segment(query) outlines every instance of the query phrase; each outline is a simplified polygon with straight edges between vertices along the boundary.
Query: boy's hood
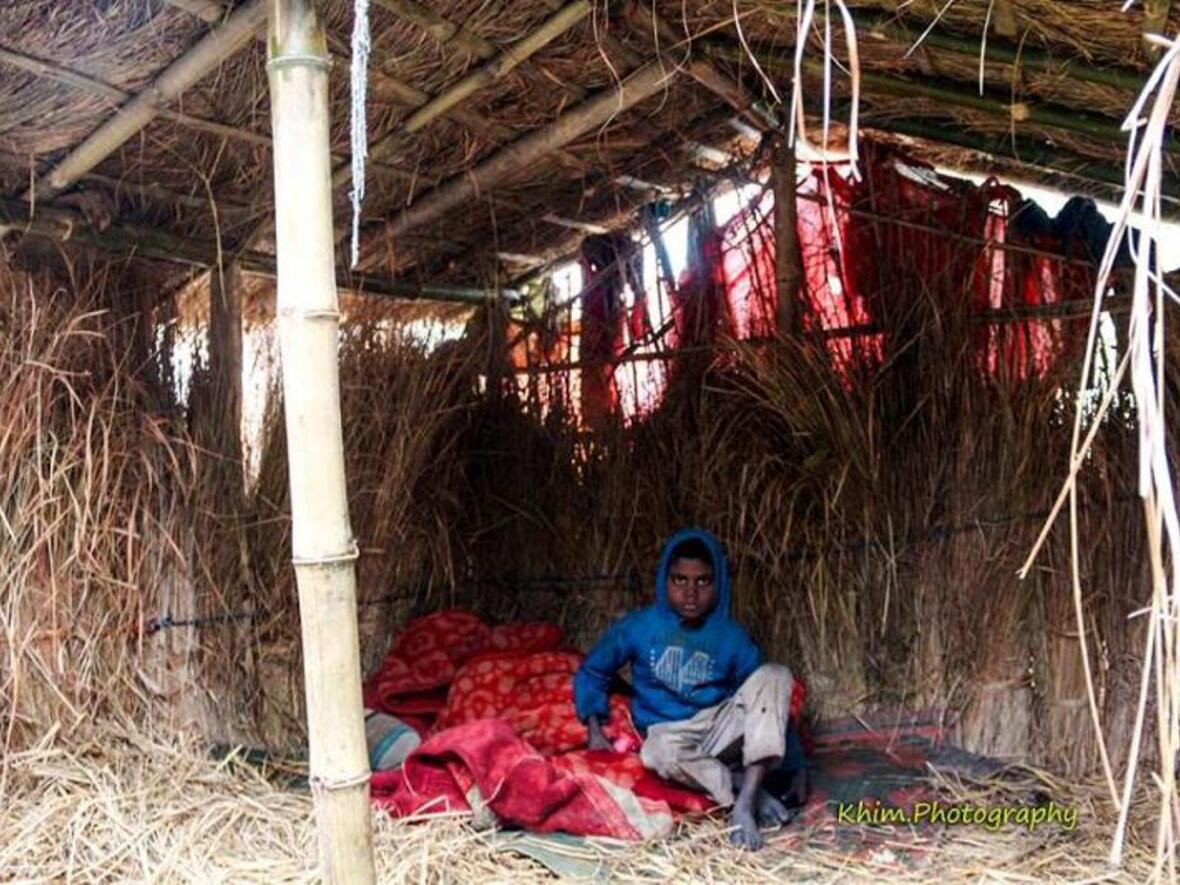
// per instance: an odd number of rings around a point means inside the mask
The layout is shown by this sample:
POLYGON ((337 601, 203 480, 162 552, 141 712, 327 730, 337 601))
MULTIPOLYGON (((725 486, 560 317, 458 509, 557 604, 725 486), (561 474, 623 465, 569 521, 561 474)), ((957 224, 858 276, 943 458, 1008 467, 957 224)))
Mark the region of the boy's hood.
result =
POLYGON ((663 548, 656 575, 656 609, 675 616, 667 598, 666 585, 672 550, 682 542, 691 538, 696 538, 703 542, 712 556, 717 597, 714 605, 705 619, 705 623, 729 618, 730 600, 730 591, 727 561, 720 541, 708 530, 697 528, 688 528, 679 531, 670 537, 663 548))

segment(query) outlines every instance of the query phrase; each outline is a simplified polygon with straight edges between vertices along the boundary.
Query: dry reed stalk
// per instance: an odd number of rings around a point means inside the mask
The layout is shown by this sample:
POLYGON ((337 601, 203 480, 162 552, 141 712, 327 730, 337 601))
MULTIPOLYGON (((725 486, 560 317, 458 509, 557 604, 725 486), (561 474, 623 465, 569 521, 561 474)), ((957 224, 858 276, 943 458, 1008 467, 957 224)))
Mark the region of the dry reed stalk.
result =
MULTIPOLYGON (((11 880, 242 882, 317 882, 311 796, 281 787, 287 767, 256 769, 235 758, 215 763, 196 743, 113 722, 64 741, 50 733, 15 757, 0 828, 0 869, 11 880)), ((758 855, 731 848, 722 820, 683 823, 669 840, 645 846, 592 840, 573 854, 601 859, 614 880, 626 882, 681 881, 741 882, 785 878, 817 882, 874 881, 1143 881, 1152 865, 1149 834, 1137 835, 1124 872, 1095 880, 1104 850, 1103 828, 1110 813, 1099 782, 1064 782, 1036 769, 1017 769, 977 783, 936 775, 941 800, 999 807, 1052 800, 1079 813, 1078 827, 1073 832, 1046 826, 1032 832, 1015 826, 992 832, 958 826, 891 838, 885 830, 876 849, 855 857, 829 844, 827 834, 798 825, 769 835, 769 847, 758 855)), ((457 816, 419 823, 373 814, 378 878, 387 882, 552 882, 549 871, 511 852, 500 851, 457 816)))
POLYGON ((0 309, 0 360, 3 403, 0 407, 0 455, 5 465, 0 491, 4 543, 0 548, 0 646, 0 734, 8 751, 23 746, 29 735, 56 721, 66 733, 82 722, 117 711, 139 712, 160 706, 159 686, 145 665, 141 626, 159 607, 157 592, 184 566, 180 543, 184 500, 194 480, 194 452, 179 423, 165 414, 172 397, 146 362, 136 318, 119 306, 118 290, 130 282, 113 268, 77 269, 76 286, 58 289, 51 280, 2 271, 3 305, 0 309))
POLYGON ((1180 526, 1164 410, 1167 375, 1165 335, 1167 300, 1153 251, 1161 235, 1161 196, 1165 131, 1180 80, 1180 36, 1171 40, 1155 39, 1166 50, 1123 126, 1129 131, 1126 195, 1099 276, 1095 299, 1102 297, 1113 267, 1114 252, 1134 213, 1139 213, 1143 232, 1134 248, 1135 268, 1128 348, 1132 359, 1131 375, 1139 427, 1140 467, 1138 493, 1143 498, 1152 578, 1152 594, 1139 708, 1125 780, 1120 815, 1111 850, 1111 863, 1117 865, 1122 861, 1131 794, 1138 765, 1149 682, 1153 675, 1157 692, 1156 725, 1160 771, 1154 782, 1160 792, 1156 874, 1165 866, 1173 881, 1176 876, 1176 768, 1180 744, 1180 705, 1176 700, 1180 677, 1180 659, 1175 652, 1180 639, 1172 612, 1180 599, 1180 526))

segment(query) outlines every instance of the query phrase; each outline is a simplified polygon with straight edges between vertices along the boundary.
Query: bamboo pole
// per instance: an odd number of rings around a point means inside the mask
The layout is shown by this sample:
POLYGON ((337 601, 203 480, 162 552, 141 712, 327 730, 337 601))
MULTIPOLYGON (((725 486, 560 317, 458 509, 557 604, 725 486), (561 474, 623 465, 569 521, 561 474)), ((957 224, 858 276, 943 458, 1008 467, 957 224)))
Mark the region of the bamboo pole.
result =
MULTIPOLYGON (((687 62, 686 71, 694 80, 729 104, 738 114, 751 122, 760 132, 775 128, 775 122, 764 109, 756 106, 742 85, 717 68, 705 55, 699 55, 687 62)), ((633 2, 628 4, 626 17, 632 30, 644 38, 654 38, 653 42, 665 50, 678 50, 686 52, 691 48, 691 35, 679 35, 646 2, 633 2)))
POLYGON ((404 131, 411 133, 422 128, 476 92, 506 75, 587 16, 592 8, 587 0, 576 0, 545 21, 540 27, 506 49, 499 55, 468 75, 412 113, 403 124, 404 131))
POLYGON ((358 554, 349 519, 345 477, 337 358, 339 316, 335 280, 329 140, 328 57, 325 35, 312 0, 269 0, 268 62, 274 141, 276 240, 278 267, 278 320, 290 478, 293 560, 299 592, 312 787, 316 809, 322 876, 327 883, 363 884, 375 881, 368 787, 370 772, 364 732, 354 563, 358 554))
MULTIPOLYGON (((124 224, 115 224, 100 230, 93 227, 76 211, 51 205, 38 206, 35 216, 30 214, 28 205, 22 201, 0 198, 0 235, 12 232, 65 243, 74 243, 121 255, 204 268, 216 267, 218 259, 217 244, 180 237, 157 229, 124 224)), ((358 293, 409 300, 427 300, 478 305, 499 298, 512 300, 520 296, 516 288, 500 288, 493 291, 485 287, 414 282, 373 275, 340 272, 337 277, 337 287, 358 293)), ((272 278, 277 276, 278 268, 275 255, 245 250, 235 254, 235 261, 243 273, 272 278)))
POLYGON ((174 99, 249 42, 263 23, 265 12, 264 0, 248 0, 220 25, 170 65, 148 87, 125 104, 108 120, 36 182, 33 193, 37 199, 47 199, 59 194, 96 166, 160 114, 160 105, 174 99))
MULTIPOLYGON (((465 26, 451 21, 438 13, 411 0, 374 0, 374 2, 396 16, 422 30, 442 47, 455 46, 477 58, 488 61, 500 53, 496 45, 465 26)), ((546 71, 536 70, 530 65, 526 65, 521 72, 534 84, 547 93, 556 84, 574 101, 582 101, 586 95, 586 90, 579 85, 567 82, 546 71)), ((555 4, 545 4, 553 13, 559 13, 563 7, 560 1, 555 4)))
MULTIPOLYGON (((53 81, 107 99, 115 107, 134 99, 134 95, 112 85, 72 70, 56 63, 0 46, 0 62, 19 69, 40 78, 53 81)), ((197 116, 164 109, 157 109, 157 115, 186 127, 216 135, 266 146, 270 145, 270 139, 264 135, 197 116)))
POLYGON ((179 9, 199 18, 208 23, 215 23, 223 17, 224 12, 220 4, 211 0, 163 0, 168 5, 179 9))
POLYGON ((781 334, 790 334, 796 331, 795 309, 803 276, 802 261, 798 241, 797 216, 797 170, 795 147, 785 137, 775 134, 771 154, 771 181, 774 198, 775 272, 777 299, 777 326, 781 334))
MULTIPOLYGON (((1127 135, 1121 130, 1121 121, 1097 113, 1047 103, 1011 102, 1010 97, 991 94, 979 95, 957 83, 925 77, 912 79, 863 70, 859 74, 861 85, 872 93, 927 99, 948 107, 961 108, 1007 119, 1014 130, 1034 126, 1043 126, 1074 132, 1124 147, 1127 135)), ((735 63, 748 61, 747 51, 739 44, 712 40, 708 45, 708 53, 735 63)), ((759 61, 770 72, 790 65, 790 60, 772 52, 760 52, 759 61)), ((824 61, 817 59, 804 59, 803 68, 807 74, 818 79, 824 77, 824 61)))
POLYGON ((394 237, 434 220, 471 199, 482 190, 489 190, 533 165, 540 159, 666 87, 675 73, 652 61, 621 82, 617 89, 605 90, 565 113, 551 124, 525 135, 464 174, 452 178, 415 201, 409 208, 386 223, 387 234, 394 237))

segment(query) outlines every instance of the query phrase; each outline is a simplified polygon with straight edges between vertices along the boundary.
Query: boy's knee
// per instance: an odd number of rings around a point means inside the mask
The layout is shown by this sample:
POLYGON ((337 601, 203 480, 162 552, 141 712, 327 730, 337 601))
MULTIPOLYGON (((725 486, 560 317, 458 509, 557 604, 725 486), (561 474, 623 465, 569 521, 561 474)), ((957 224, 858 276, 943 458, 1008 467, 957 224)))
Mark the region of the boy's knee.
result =
POLYGON ((672 744, 668 738, 656 731, 649 731, 641 746, 640 757, 643 767, 662 775, 668 770, 672 757, 672 744))
POLYGON ((789 691, 793 686, 793 675, 788 667, 782 664, 768 663, 760 666, 749 676, 742 687, 749 690, 758 689, 765 689, 789 691))

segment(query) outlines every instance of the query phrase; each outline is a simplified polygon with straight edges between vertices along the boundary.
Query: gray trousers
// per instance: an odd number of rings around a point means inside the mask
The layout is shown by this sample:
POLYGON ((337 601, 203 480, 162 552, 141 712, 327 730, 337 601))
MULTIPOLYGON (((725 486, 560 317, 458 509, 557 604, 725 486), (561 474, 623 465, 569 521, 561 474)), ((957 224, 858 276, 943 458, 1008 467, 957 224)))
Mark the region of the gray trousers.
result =
POLYGON ((750 675, 734 695, 717 705, 702 710, 688 720, 651 725, 641 751, 643 766, 669 780, 706 792, 721 806, 728 807, 734 803, 733 768, 781 758, 784 754, 794 677, 786 666, 765 663, 750 675))

